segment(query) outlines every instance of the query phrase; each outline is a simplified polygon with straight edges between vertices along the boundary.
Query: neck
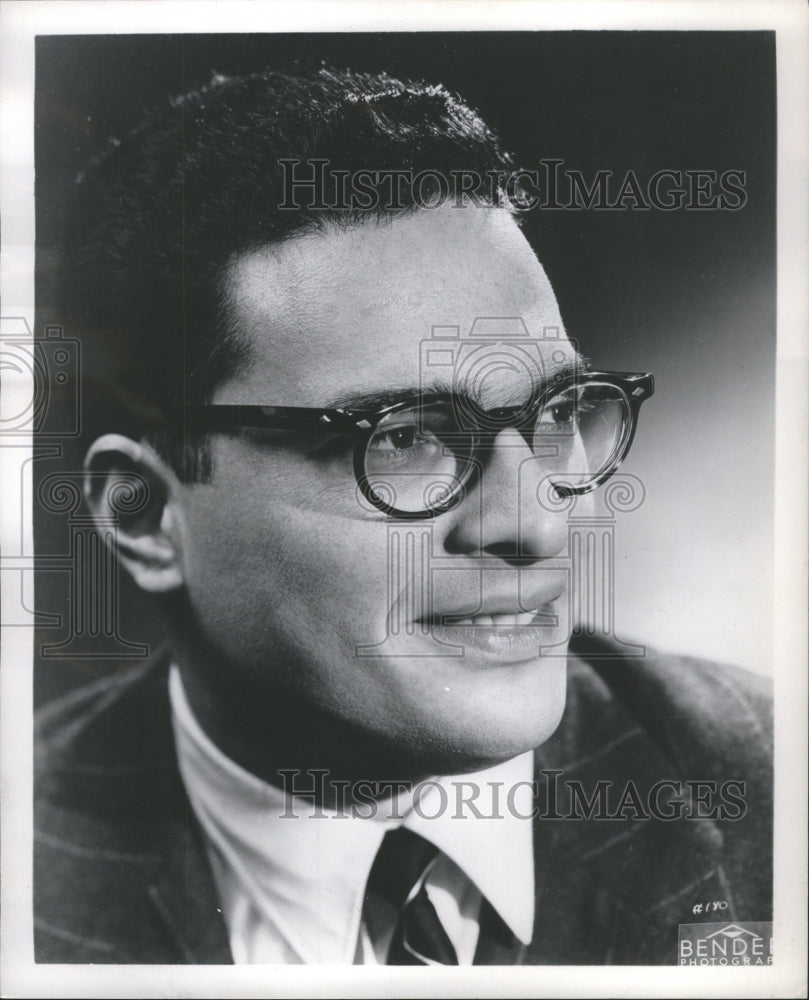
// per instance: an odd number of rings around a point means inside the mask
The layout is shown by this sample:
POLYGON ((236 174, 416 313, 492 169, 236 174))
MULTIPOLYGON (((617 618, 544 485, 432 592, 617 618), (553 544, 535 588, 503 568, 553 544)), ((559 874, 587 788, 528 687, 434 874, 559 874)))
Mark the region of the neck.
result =
POLYGON ((326 808, 342 810, 347 804, 367 804, 370 797, 379 801, 401 793, 433 773, 425 764, 404 758, 397 750, 309 704, 279 691, 256 690, 256 686, 243 677, 234 685, 232 670, 218 669, 208 659, 195 656, 181 661, 181 673, 186 696, 197 722, 222 753, 255 776, 292 794, 298 793, 326 808))

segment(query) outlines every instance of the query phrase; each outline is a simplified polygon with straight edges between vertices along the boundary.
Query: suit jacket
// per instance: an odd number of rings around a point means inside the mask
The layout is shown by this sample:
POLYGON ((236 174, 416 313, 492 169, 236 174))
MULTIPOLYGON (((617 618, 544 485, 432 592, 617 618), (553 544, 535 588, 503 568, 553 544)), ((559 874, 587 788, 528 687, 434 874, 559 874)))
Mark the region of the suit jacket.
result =
MULTIPOLYGON (((648 655, 641 659, 624 658, 618 648, 598 638, 578 641, 571 649, 567 707, 559 730, 536 753, 538 817, 534 820, 536 897, 535 935, 530 946, 516 946, 491 908, 484 905, 476 964, 677 964, 678 923, 772 920, 772 753, 770 704, 765 680, 743 671, 682 657, 648 655)), ((177 768, 167 688, 167 657, 110 680, 92 684, 44 708, 37 722, 34 914, 36 962, 102 963, 232 963, 227 934, 200 830, 191 809, 177 768)))

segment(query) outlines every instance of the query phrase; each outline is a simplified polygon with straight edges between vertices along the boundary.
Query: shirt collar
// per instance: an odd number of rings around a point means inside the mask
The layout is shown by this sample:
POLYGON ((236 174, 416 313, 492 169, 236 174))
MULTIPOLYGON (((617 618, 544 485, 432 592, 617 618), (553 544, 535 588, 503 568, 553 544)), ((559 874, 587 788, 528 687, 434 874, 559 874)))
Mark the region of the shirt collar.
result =
MULTIPOLYGON (((180 770, 190 799, 205 832, 259 908, 270 913, 289 930, 291 945, 303 961, 352 961, 347 952, 357 938, 367 878, 386 831, 403 823, 382 810, 372 819, 345 816, 316 819, 314 806, 306 799, 296 799, 292 810, 285 792, 246 771, 221 752, 200 727, 188 703, 177 666, 172 666, 169 687, 180 770), (311 926, 318 926, 317 958, 312 956, 311 926)), ((529 752, 495 767, 465 775, 445 776, 417 785, 411 807, 399 806, 406 826, 432 842, 463 870, 523 944, 531 941, 534 916, 533 840, 530 813, 533 802, 529 785, 533 775, 533 755, 529 752)))
POLYGON ((533 838, 531 812, 534 804, 531 786, 533 775, 533 752, 528 752, 494 767, 468 774, 442 777, 422 784, 423 792, 406 817, 404 825, 432 842, 454 861, 475 884, 516 936, 527 945, 532 939, 535 907, 533 838))

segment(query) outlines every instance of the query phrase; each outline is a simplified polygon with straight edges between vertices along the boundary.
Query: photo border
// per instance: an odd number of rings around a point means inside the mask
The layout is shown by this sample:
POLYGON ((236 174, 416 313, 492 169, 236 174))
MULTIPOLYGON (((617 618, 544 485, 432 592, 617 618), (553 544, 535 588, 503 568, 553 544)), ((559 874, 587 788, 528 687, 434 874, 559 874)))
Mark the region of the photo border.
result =
MULTIPOLYGON (((806 48, 809 8, 798 0, 767 2, 570 2, 412 3, 384 6, 376 3, 300 0, 297 4, 155 0, 147 2, 7 2, 0 8, 3 160, 2 193, 3 251, 0 278, 4 316, 22 316, 34 330, 33 78, 36 34, 167 33, 194 27, 194 32, 468 30, 561 30, 575 28, 625 30, 775 30, 776 36, 778 101, 778 236, 776 475, 776 489, 774 643, 776 713, 775 916, 776 961, 772 969, 603 967, 481 968, 414 970, 385 967, 226 967, 34 965, 32 945, 31 859, 32 629, 3 628, 0 712, 0 758, 2 762, 2 988, 5 996, 206 996, 212 989, 223 997, 272 996, 703 996, 798 996, 806 984, 806 725, 807 489, 807 365, 809 169, 809 90, 806 48)), ((21 490, 5 490, 2 499, 3 548, 6 553, 32 552, 32 512, 21 510, 21 490)), ((0 451, 6 483, 30 474, 31 441, 0 451)), ((16 401, 4 392, 3 411, 12 413, 16 401)), ((2 603, 18 601, 20 596, 5 590, 2 603)))

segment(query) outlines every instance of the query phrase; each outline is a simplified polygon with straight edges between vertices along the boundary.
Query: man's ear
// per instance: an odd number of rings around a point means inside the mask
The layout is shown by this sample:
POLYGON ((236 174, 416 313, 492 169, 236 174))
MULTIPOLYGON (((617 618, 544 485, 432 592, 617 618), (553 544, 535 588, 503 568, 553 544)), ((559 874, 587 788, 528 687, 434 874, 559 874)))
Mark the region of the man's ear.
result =
POLYGON ((116 524, 117 554, 120 562, 144 591, 163 593, 179 588, 184 583, 183 562, 183 520, 180 505, 180 484, 175 474, 150 446, 117 434, 107 434, 96 440, 88 450, 84 467, 84 493, 86 502, 98 526, 116 524))

